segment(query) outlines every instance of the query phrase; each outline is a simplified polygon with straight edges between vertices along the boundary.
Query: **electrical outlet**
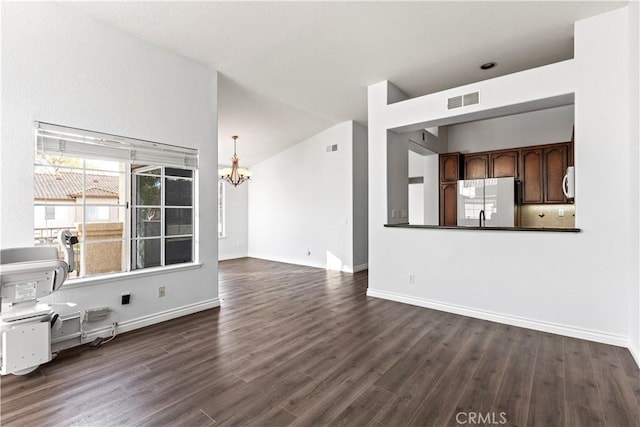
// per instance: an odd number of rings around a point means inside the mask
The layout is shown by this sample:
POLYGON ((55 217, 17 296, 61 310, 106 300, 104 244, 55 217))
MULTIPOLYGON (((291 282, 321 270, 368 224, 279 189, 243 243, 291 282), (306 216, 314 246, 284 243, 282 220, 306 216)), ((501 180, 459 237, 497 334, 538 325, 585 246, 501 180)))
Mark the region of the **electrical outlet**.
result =
POLYGON ((157 290, 158 296, 159 297, 164 297, 165 295, 165 286, 159 286, 157 290))
POLYGON ((560 217, 564 217, 565 215, 565 210, 563 208, 559 208, 558 211, 558 216, 560 217))
POLYGON ((409 275, 409 283, 411 284, 415 284, 415 274, 413 273, 409 275))
POLYGON ((129 292, 125 293, 122 293, 121 296, 121 304, 123 305, 130 304, 130 298, 131 296, 129 292))

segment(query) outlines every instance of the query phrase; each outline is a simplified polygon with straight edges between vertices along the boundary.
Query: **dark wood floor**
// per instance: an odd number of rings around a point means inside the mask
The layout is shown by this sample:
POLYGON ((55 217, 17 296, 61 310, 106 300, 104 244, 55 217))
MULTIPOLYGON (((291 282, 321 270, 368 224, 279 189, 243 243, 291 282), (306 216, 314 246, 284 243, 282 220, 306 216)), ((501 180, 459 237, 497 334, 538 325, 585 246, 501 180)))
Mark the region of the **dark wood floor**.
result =
POLYGON ((118 336, 114 341, 96 349, 85 346, 63 352, 56 359, 28 376, 2 376, 1 413, 3 426, 90 425, 196 426, 219 425, 272 425, 421 426, 466 425, 639 426, 640 373, 626 349, 543 333, 367 297, 367 272, 353 275, 251 259, 220 262, 220 293, 224 301, 222 307, 118 336))

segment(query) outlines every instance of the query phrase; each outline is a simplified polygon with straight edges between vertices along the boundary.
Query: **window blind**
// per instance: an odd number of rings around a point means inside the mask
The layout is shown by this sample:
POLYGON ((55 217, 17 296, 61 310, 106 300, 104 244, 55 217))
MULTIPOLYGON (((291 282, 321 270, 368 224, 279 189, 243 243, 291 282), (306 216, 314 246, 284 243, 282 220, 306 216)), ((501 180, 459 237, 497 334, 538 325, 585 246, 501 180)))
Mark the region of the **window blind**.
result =
POLYGON ((134 164, 146 164, 193 169, 198 168, 198 151, 194 149, 108 134, 39 122, 35 122, 36 144, 36 151, 48 154, 56 154, 106 160, 130 161, 134 164))

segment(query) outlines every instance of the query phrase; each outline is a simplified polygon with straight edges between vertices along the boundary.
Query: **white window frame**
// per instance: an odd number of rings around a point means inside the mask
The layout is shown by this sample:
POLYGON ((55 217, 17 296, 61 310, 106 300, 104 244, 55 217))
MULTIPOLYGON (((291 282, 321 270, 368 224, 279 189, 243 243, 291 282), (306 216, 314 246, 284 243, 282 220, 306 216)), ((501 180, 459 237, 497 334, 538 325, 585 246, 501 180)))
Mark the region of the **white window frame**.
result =
MULTIPOLYGON (((147 274, 160 274, 166 270, 189 269, 200 266, 199 258, 198 217, 198 150, 189 148, 130 138, 35 121, 35 153, 57 154, 69 157, 115 161, 124 163, 126 213, 124 217, 124 229, 123 236, 125 252, 122 272, 99 274, 69 279, 65 286, 99 283, 147 274), (133 175, 132 164, 141 164, 163 168, 189 169, 193 171, 191 207, 192 211, 191 254, 191 262, 172 264, 146 268, 133 268, 131 259, 133 250, 132 222, 133 218, 131 182, 133 175)), ((164 253, 164 238, 161 245, 164 253)), ((164 172, 161 177, 164 181, 164 172)), ((86 217, 82 221, 86 223, 86 217)))
MULTIPOLYGON (((191 239, 191 251, 192 263, 195 256, 195 170, 191 177, 181 177, 165 173, 167 168, 176 169, 181 168, 158 166, 148 166, 131 172, 130 175, 132 186, 131 201, 130 205, 132 210, 129 216, 131 223, 130 255, 132 260, 137 251, 133 246, 138 242, 148 240, 160 240, 160 267, 166 267, 170 265, 176 265, 176 263, 171 263, 167 264, 166 253, 166 243, 171 240, 189 238, 191 239), (160 182, 160 197, 159 204, 155 205, 138 205, 137 200, 137 195, 138 189, 134 178, 138 176, 157 177, 160 182), (191 205, 186 206, 171 205, 167 204, 166 196, 167 186, 167 179, 172 177, 191 182, 191 205), (134 222, 138 214, 138 209, 158 209, 160 212, 160 228, 158 236, 140 236, 136 234, 137 226, 134 222), (172 209, 191 209, 191 233, 183 234, 167 234, 167 212, 172 209), (148 172, 157 169, 161 170, 159 174, 149 174, 148 172)), ((153 268, 155 267, 136 267, 132 266, 131 270, 138 269, 153 268)))

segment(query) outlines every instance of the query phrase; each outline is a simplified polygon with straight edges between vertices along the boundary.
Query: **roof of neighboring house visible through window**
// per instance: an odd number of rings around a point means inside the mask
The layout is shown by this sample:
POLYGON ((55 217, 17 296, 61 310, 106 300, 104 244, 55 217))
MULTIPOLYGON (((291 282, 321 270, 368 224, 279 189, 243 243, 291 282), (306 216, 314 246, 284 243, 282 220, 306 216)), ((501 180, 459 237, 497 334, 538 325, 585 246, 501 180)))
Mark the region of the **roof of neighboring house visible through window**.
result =
POLYGON ((64 200, 73 200, 82 197, 83 180, 86 180, 85 196, 90 197, 117 198, 119 193, 119 176, 115 175, 90 174, 86 174, 71 172, 58 172, 56 173, 37 173, 34 175, 35 199, 64 200))

